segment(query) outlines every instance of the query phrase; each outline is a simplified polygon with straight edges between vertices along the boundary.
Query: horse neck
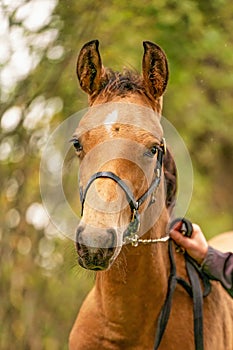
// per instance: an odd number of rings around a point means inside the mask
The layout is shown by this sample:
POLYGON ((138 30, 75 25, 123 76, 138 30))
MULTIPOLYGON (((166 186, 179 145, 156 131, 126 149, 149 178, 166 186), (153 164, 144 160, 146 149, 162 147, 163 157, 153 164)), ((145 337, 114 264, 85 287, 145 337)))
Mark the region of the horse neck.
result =
MULTIPOLYGON (((153 318, 158 314, 164 301, 164 297, 166 293, 169 270, 168 243, 156 243, 158 244, 141 245, 135 248, 129 245, 123 247, 119 256, 111 268, 107 271, 97 273, 96 284, 96 290, 103 313, 114 322, 118 322, 120 318, 125 324, 135 324, 135 316, 138 324, 145 321, 138 315, 144 315, 147 309, 149 318, 151 314, 151 307, 154 311, 153 318), (122 317, 119 318, 120 313, 122 317)), ((167 224, 166 215, 161 215, 159 222, 144 236, 157 237, 161 237, 165 232, 167 224)))

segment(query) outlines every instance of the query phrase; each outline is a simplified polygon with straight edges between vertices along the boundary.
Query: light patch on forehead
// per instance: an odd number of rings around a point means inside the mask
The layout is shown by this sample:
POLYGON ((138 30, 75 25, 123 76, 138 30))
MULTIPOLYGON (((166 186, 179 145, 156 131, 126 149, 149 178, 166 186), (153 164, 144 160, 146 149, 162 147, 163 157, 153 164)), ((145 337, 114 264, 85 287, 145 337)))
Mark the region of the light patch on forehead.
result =
POLYGON ((110 102, 105 104, 90 107, 87 112, 79 122, 79 126, 76 132, 77 134, 81 135, 81 134, 98 127, 104 127, 110 138, 115 137, 114 128, 114 123, 131 126, 129 125, 134 126, 145 131, 147 131, 158 139, 161 139, 163 135, 163 131, 160 123, 160 119, 156 112, 155 112, 150 108, 143 106, 130 103, 110 102))
POLYGON ((108 114, 107 115, 104 121, 104 123, 106 130, 110 135, 111 137, 111 129, 113 124, 117 122, 118 118, 118 110, 115 110, 113 111, 108 114))

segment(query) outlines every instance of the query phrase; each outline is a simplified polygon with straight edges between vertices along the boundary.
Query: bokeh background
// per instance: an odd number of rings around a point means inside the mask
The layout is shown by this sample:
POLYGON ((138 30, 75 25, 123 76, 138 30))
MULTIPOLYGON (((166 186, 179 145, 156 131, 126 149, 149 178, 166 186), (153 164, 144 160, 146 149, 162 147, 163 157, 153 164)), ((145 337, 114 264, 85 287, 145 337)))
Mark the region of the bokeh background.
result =
MULTIPOLYGON (((170 79, 164 102, 164 115, 176 128, 182 136, 190 153, 194 170, 194 190, 187 217, 200 224, 208 238, 233 228, 233 189, 232 185, 233 163, 233 121, 232 112, 233 88, 233 2, 229 0, 187 0, 183 1, 167 0, 111 0, 107 1, 99 0, 0 0, 0 153, 0 260, 0 349, 9 350, 44 349, 48 350, 67 349, 68 334, 81 303, 94 281, 93 275, 77 267, 73 243, 59 234, 49 221, 41 203, 39 184, 39 169, 41 152, 52 130, 67 117, 87 106, 87 98, 78 86, 75 70, 77 55, 84 42, 99 38, 101 54, 105 65, 119 71, 125 66, 141 71, 142 41, 149 40, 158 43, 165 51, 169 59, 170 79)), ((66 191, 71 193, 76 185, 71 182, 66 191)))

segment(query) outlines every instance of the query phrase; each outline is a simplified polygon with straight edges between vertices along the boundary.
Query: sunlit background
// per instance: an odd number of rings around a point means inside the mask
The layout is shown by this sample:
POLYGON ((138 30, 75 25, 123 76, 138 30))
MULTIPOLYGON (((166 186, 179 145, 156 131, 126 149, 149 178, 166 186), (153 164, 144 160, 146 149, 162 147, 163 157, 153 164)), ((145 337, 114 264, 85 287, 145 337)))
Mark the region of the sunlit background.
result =
MULTIPOLYGON (((45 350, 67 349, 68 334, 83 298, 93 283, 93 276, 77 267, 73 243, 61 235, 50 222, 42 205, 39 188, 39 169, 41 152, 52 130, 70 115, 87 106, 87 97, 80 91, 76 78, 75 68, 78 51, 84 43, 93 39, 99 39, 104 64, 118 70, 125 66, 141 71, 142 40, 151 40, 162 46, 168 56, 170 69, 170 80, 164 101, 164 115, 175 127, 183 137, 191 155, 194 169, 194 186, 193 195, 187 217, 201 225, 207 237, 233 229, 233 198, 232 194, 233 152, 233 123, 232 110, 233 88, 233 3, 229 0, 187 0, 183 1, 165 0, 139 1, 113 0, 106 2, 98 0, 63 0, 0 0, 0 159, 1 205, 0 228, 0 254, 1 258, 0 277, 1 306, 0 311, 0 348, 4 350, 21 349, 45 350)), ((72 193, 76 185, 71 182, 66 191, 72 193)), ((56 160, 55 154, 50 166, 55 166, 56 160)))

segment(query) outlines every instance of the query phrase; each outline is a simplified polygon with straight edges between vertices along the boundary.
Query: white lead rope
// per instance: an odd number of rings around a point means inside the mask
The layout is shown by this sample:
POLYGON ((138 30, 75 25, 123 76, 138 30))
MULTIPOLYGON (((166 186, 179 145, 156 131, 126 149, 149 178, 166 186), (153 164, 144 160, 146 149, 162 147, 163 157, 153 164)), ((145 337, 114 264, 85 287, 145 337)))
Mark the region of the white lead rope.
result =
POLYGON ((126 237, 124 242, 123 244, 131 243, 132 246, 136 247, 140 244, 146 245, 149 244, 162 242, 166 242, 168 241, 170 237, 169 235, 167 236, 155 239, 140 239, 138 235, 136 234, 132 237, 126 237))

